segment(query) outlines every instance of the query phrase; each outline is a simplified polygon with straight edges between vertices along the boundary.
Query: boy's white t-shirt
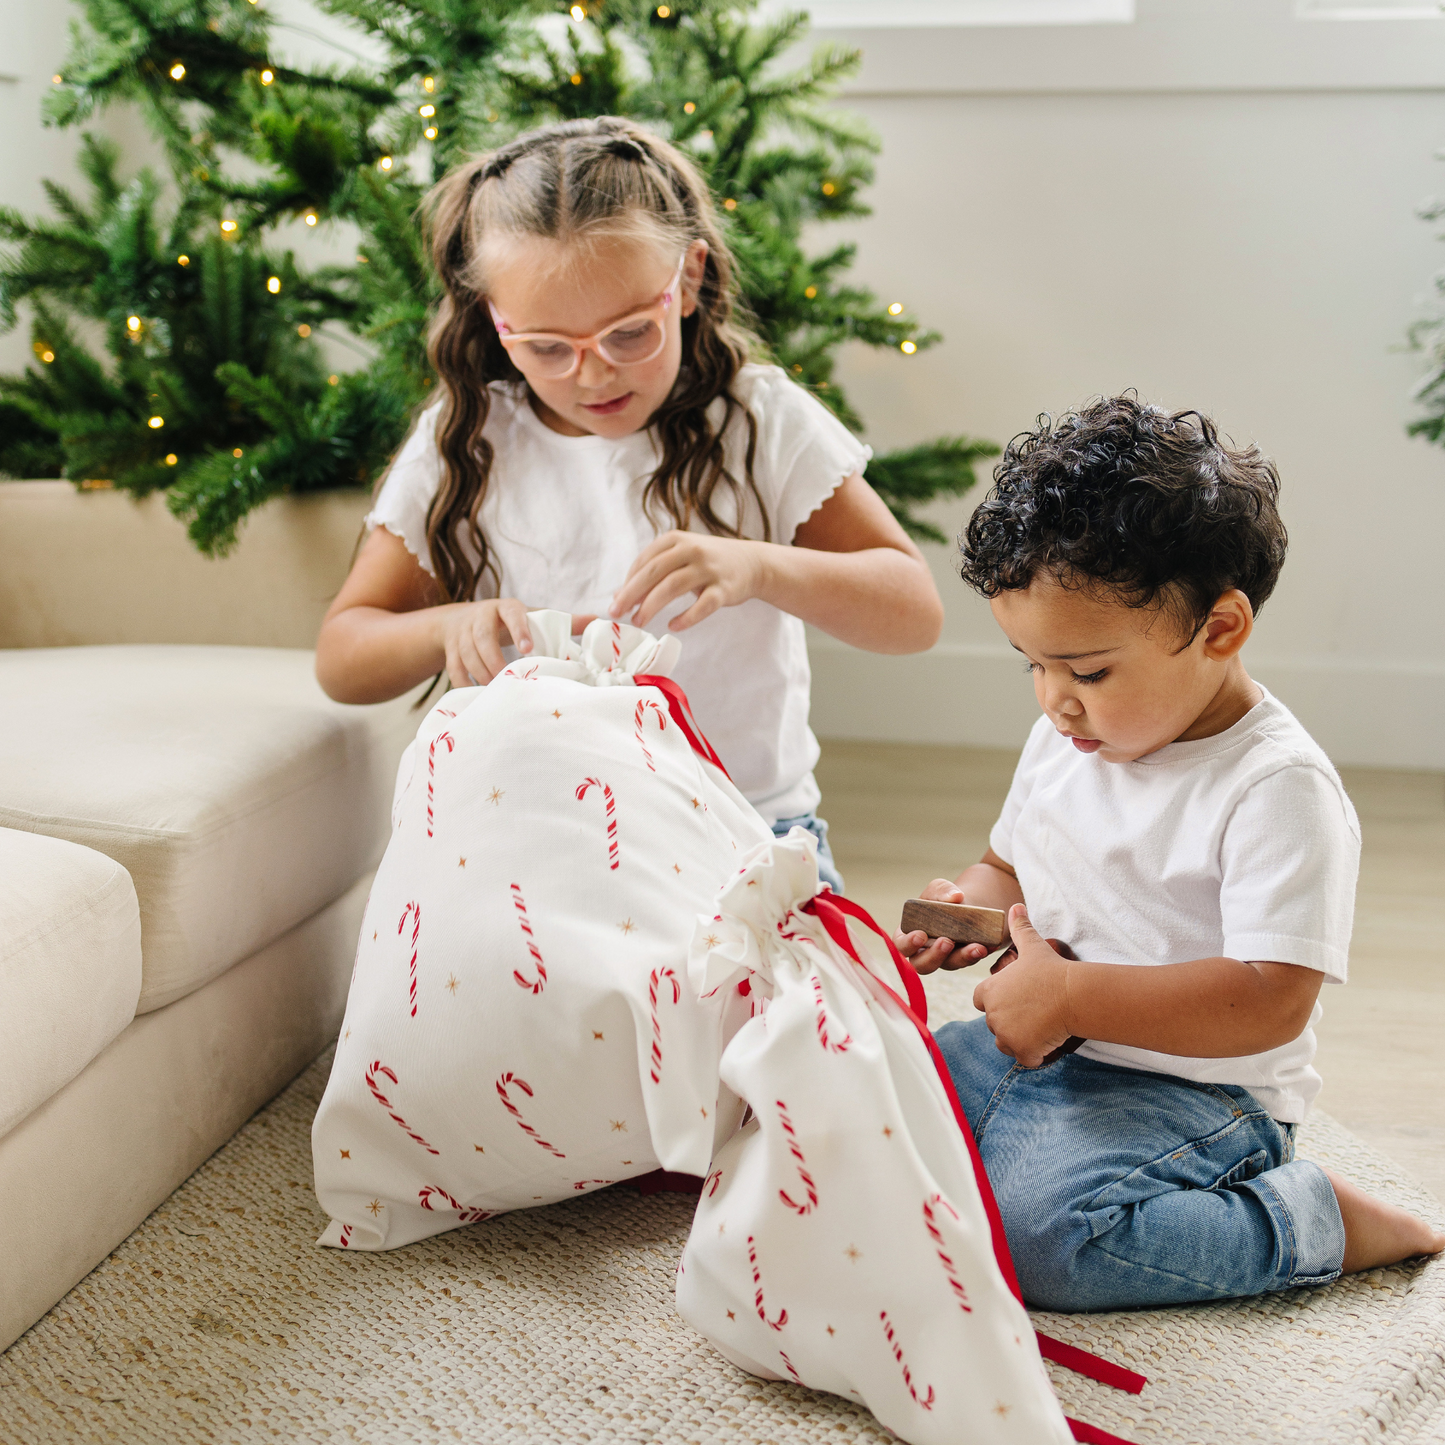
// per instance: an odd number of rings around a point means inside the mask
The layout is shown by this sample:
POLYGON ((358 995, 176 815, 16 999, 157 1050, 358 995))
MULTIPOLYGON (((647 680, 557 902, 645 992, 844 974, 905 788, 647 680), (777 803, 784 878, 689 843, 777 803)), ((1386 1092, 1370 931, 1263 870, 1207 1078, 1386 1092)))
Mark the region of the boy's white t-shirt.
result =
MULTIPOLYGON (((660 461, 652 435, 645 430, 620 439, 563 436, 539 420, 521 383, 492 383, 491 410, 483 433, 495 450, 488 490, 478 521, 500 572, 500 587, 485 577, 476 595, 517 597, 530 607, 604 615, 636 556, 670 521, 661 516, 656 527, 643 512, 643 489, 660 461)), ((821 799, 812 771, 820 752, 809 725, 810 673, 803 623, 757 599, 719 611, 682 634, 683 653, 673 675, 739 789, 769 822, 810 813, 821 799)), ((818 401, 776 366, 746 365, 733 390, 751 412, 758 428, 752 472, 775 542, 790 543, 797 529, 851 475, 862 472, 871 453, 818 401)), ((441 401, 424 411, 394 462, 366 523, 396 534, 429 573, 434 571, 426 543, 427 514, 443 473, 435 435, 441 401)), ((745 479, 746 420, 735 414, 722 440, 730 474, 745 479)), ((741 531, 746 538, 764 540, 763 516, 744 486, 741 531)), ((665 636, 668 622, 696 600, 689 593, 648 621, 647 630, 665 636)), ((713 506, 726 521, 737 522, 738 502, 720 485, 713 506)), ((725 404, 718 398, 709 411, 720 425, 725 404)))
MULTIPOLYGON (((1170 744, 1132 763, 1111 763, 1078 751, 1043 715, 1032 729, 990 844, 1015 869, 1036 930, 1068 943, 1079 958, 1142 967, 1216 956, 1295 964, 1321 971, 1331 982, 1346 982, 1361 834, 1355 811, 1330 760, 1283 704, 1267 694, 1233 727, 1211 738, 1170 744)), ((1113 1065, 1246 1088, 1280 1122, 1301 1122, 1322 1083, 1313 1067, 1318 1001, 1306 1028, 1294 1041, 1264 1053, 1236 1058, 1191 1058, 1109 1043, 1085 1042, 1078 1054, 1113 1065)))

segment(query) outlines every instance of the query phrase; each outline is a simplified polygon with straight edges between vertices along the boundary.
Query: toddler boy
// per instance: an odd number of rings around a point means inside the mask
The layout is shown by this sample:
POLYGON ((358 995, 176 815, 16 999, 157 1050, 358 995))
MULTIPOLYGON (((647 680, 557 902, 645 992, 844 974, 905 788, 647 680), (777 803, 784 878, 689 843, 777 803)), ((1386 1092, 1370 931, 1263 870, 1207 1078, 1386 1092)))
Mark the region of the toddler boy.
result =
MULTIPOLYGON (((1345 982, 1360 842, 1357 818, 1331 763, 1287 709, 1247 675, 1240 654, 1286 556, 1275 468, 1254 448, 1230 448, 1199 413, 1166 414, 1127 395, 1094 403, 1011 443, 962 539, 962 578, 989 599, 995 618, 1032 673, 1041 708, 983 860, 922 896, 1008 910, 1015 960, 977 985, 973 1001, 986 1017, 944 1026, 937 1035, 998 1199, 1024 1293, 1030 1304, 1067 1311, 1216 1299, 1312 1284, 1445 1248, 1445 1234, 1294 1154, 1294 1136, 1322 1082, 1312 1066, 1321 982, 1345 982)), ((897 940, 920 973, 978 963, 987 950, 912 933, 897 940)))

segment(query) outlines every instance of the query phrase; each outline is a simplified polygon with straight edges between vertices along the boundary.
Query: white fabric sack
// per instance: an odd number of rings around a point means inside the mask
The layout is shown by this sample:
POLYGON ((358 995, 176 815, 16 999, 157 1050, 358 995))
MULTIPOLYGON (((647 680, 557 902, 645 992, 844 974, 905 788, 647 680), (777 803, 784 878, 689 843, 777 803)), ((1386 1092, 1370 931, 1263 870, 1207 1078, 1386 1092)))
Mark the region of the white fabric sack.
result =
MULTIPOLYGON (((752 1116, 713 1160, 677 1278, 680 1313, 734 1364, 764 1378, 782 1378, 856 1399, 911 1445, 1062 1445, 1073 1437, 1041 1362, 1039 1343, 1014 1285, 1002 1226, 955 1097, 931 1051, 918 978, 871 929, 848 924, 849 914, 867 920, 857 906, 818 892, 815 841, 798 828, 788 838, 760 845, 723 889, 712 915, 699 919, 688 974, 703 1001, 732 994, 744 980, 763 1006, 732 1035, 721 1060, 722 1079, 748 1106, 752 1116)), ((1110 1438, 1080 1426, 1081 1438, 1110 1438)))
POLYGON ((625 625, 595 620, 577 643, 564 613, 530 613, 535 649, 484 687, 451 691, 428 713, 399 769, 391 839, 368 900, 337 1057, 312 1131, 317 1195, 332 1221, 319 1242, 348 1248, 388 1249, 513 1208, 550 1202, 658 1169, 704 1175, 716 1141, 735 1129, 740 1112, 718 1118, 718 1060, 723 1038, 752 1005, 735 992, 701 1001, 687 985, 686 960, 693 922, 748 851, 772 832, 731 783, 690 720, 685 699, 665 678, 680 644, 625 625))

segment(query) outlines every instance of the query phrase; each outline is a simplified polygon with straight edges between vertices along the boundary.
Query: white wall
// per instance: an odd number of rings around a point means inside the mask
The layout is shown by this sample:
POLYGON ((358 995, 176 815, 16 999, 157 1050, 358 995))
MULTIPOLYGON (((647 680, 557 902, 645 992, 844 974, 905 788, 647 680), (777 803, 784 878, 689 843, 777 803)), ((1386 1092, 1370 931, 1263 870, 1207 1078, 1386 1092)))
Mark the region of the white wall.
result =
MULTIPOLYGON (((871 117, 884 141, 871 219, 855 226, 859 276, 889 299, 904 299, 947 336, 943 346, 912 358, 856 351, 842 370, 880 448, 959 430, 1003 441, 1037 413, 1131 386, 1162 404, 1206 408, 1236 437, 1255 439, 1279 462, 1292 555, 1249 651, 1251 665, 1342 762, 1445 768, 1445 631, 1439 546, 1445 531, 1445 454, 1403 436, 1418 360, 1396 349, 1445 253, 1413 207, 1445 184, 1434 150, 1445 142, 1445 21, 1297 21, 1290 0, 1139 0, 1134 24, 876 29, 820 33, 864 46, 868 58, 846 102, 871 117)), ((931 553, 949 611, 943 642, 921 658, 879 659, 814 638, 815 724, 825 736, 1016 744, 1034 715, 1033 692, 986 610, 953 576, 947 548, 931 553)), ((67 177, 75 137, 39 128, 38 103, 65 51, 69 7, 0 0, 0 31, 7 39, 0 82, 0 204, 40 207, 42 176, 67 177)), ((28 360, 27 333, 0 337, 0 369, 28 360)), ((944 531, 956 532, 968 510, 963 504, 934 509, 944 531)))
MULTIPOLYGON (((1142 0, 1134 26, 833 32, 867 48, 868 60, 848 102, 871 118, 884 141, 871 219, 852 228, 860 247, 857 274, 887 299, 903 299, 946 335, 944 345, 911 358, 856 350, 841 376, 880 448, 959 430, 1004 441, 1037 414, 1131 386, 1165 406, 1205 408, 1236 438, 1257 440, 1278 462, 1292 555, 1246 656, 1340 762, 1445 768, 1444 454, 1403 434, 1420 360, 1397 350, 1445 251, 1413 207, 1445 185, 1445 166, 1432 157, 1445 138, 1445 21, 1297 22, 1285 0, 1142 0)), ((814 637, 814 724, 824 736, 1014 744, 1037 712, 1030 685, 987 612, 953 575, 948 549, 931 549, 948 616, 942 643, 924 657, 880 660, 814 637)), ((954 503, 931 514, 952 535, 968 506, 954 503)))

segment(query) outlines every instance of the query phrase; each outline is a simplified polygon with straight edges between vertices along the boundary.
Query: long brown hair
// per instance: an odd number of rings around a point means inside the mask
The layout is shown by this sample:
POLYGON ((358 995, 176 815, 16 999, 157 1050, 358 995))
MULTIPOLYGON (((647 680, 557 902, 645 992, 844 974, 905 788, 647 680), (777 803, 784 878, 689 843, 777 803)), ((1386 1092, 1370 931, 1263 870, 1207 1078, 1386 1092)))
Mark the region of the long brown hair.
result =
POLYGON ((446 393, 436 435, 444 473, 428 514, 427 542, 437 582, 445 601, 470 600, 486 573, 500 585, 496 564, 477 520, 488 489, 494 450, 483 434, 490 407, 489 382, 523 380, 501 344, 487 308, 481 243, 492 236, 535 236, 568 241, 631 233, 676 245, 673 255, 700 238, 709 248, 695 311, 682 321, 682 362, 675 387, 647 424, 656 432, 661 461, 643 492, 646 512, 684 530, 695 517, 712 533, 738 537, 741 528, 724 521, 714 505, 721 489, 736 496, 740 521, 744 488, 755 499, 768 537, 768 519, 752 475, 757 423, 731 388, 758 342, 735 315, 735 264, 721 235, 707 185, 678 149, 625 118, 603 117, 559 123, 525 134, 502 148, 457 167, 432 190, 425 209, 431 256, 445 291, 429 337, 429 355, 446 393), (743 480, 733 477, 725 463, 722 436, 736 414, 748 428, 743 480), (717 397, 725 402, 721 424, 714 427, 706 411, 717 397))

